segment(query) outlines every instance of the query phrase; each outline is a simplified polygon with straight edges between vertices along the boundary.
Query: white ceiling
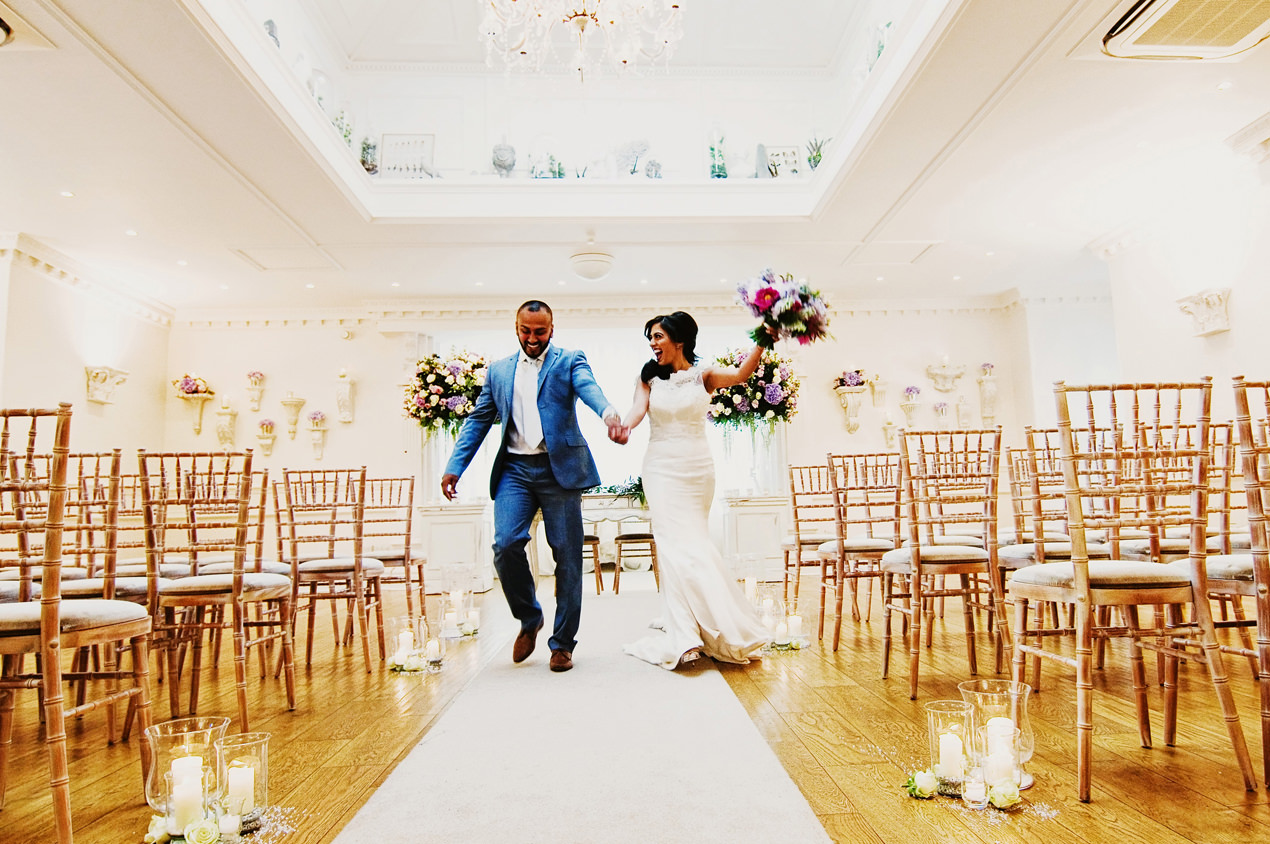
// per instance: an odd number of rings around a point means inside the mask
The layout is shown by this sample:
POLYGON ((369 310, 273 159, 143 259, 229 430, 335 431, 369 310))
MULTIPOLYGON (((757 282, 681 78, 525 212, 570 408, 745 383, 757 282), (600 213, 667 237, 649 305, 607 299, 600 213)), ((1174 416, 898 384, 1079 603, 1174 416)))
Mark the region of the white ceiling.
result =
MULTIPOLYGON (((1205 168, 1222 159, 1225 140, 1263 115, 1270 100, 1270 49, 1262 45, 1233 62, 1163 63, 1090 58, 1089 43, 1123 2, 1111 0, 953 0, 945 22, 854 149, 837 151, 836 170, 811 187, 805 213, 771 214, 755 184, 666 185, 665 216, 576 213, 547 193, 557 185, 517 184, 529 201, 515 213, 369 220, 362 199, 325 163, 320 143, 303 137, 207 29, 194 0, 158 0, 126 7, 89 0, 1 0, 0 17, 19 19, 49 41, 50 49, 22 42, 0 49, 0 231, 21 232, 59 250, 106 279, 186 313, 267 308, 339 307, 430 298, 648 294, 653 297, 711 293, 769 266, 813 279, 835 300, 956 297, 1020 289, 1033 294, 1097 288, 1106 273, 1087 248, 1090 242, 1185 204, 1205 168), (618 257, 613 273, 601 282, 584 282, 569 274, 568 255, 591 234, 618 257), (689 217, 673 213, 682 190, 712 193, 717 211, 689 217)), ((739 63, 752 73, 830 73, 848 33, 851 4, 697 0, 709 13, 689 19, 674 73, 714 72, 739 63)), ((314 0, 330 37, 351 63, 405 63, 425 81, 436 66, 484 62, 469 0, 314 0)), ((434 207, 477 208, 502 201, 495 187, 454 184, 428 198, 434 207)), ((626 202, 625 187, 586 186, 611 205, 626 202)))

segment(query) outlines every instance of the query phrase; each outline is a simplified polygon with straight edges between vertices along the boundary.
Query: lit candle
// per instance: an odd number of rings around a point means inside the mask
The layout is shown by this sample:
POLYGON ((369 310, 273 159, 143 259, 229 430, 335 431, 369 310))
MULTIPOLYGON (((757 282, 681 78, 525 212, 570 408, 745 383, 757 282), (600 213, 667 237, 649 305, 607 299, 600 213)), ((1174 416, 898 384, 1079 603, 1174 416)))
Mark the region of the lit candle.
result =
POLYGON ((762 604, 762 610, 765 612, 770 612, 774 607, 774 599, 768 597, 763 599, 762 604))
POLYGON ((200 774, 199 780, 188 779, 173 783, 169 811, 169 828, 175 828, 183 831, 188 824, 203 819, 203 793, 200 774))
POLYGON ((1013 721, 1007 717, 997 716, 988 720, 985 729, 987 740, 986 753, 991 754, 1002 752, 1009 752, 1012 744, 1015 730, 1013 721))
POLYGON ((458 631, 458 612, 451 610, 445 612, 443 624, 443 635, 455 635, 458 631))
POLYGON ((203 774, 203 757, 194 755, 174 758, 170 770, 174 787, 178 784, 188 781, 196 781, 200 782, 203 774))
POLYGON ((234 765, 227 768, 227 805, 246 814, 254 809, 254 790, 255 768, 249 765, 234 765))
POLYGON ((968 780, 963 787, 963 798, 965 802, 973 804, 982 804, 987 802, 987 787, 986 783, 980 780, 968 780))
POLYGON ((222 815, 219 819, 219 830, 222 836, 231 835, 237 836, 240 832, 241 818, 239 814, 227 814, 222 815))
POLYGON ((425 646, 425 657, 428 661, 433 662, 439 661, 441 657, 440 646, 439 642, 435 639, 429 639, 425 646))
POLYGON ((787 619, 788 632, 791 638, 800 638, 802 635, 802 618, 798 615, 790 615, 787 619))
POLYGON ((752 604, 756 601, 757 595, 757 587, 756 578, 752 577, 744 577, 744 590, 747 601, 752 604))
POLYGON ((399 633, 398 640, 398 647, 392 658, 393 664, 400 665, 404 664, 414 646, 414 640, 413 633, 407 629, 399 633))
POLYGON ((1000 751, 991 753, 985 757, 983 762, 984 778, 985 782, 991 785, 1013 780, 1014 770, 1014 762, 1011 753, 1007 750, 1000 751))
POLYGON ((775 627, 774 634, 774 643, 778 645, 788 645, 790 641, 790 637, 786 622, 778 622, 775 627))
POLYGON ((939 759, 936 774, 943 779, 953 781, 961 781, 964 777, 964 746, 960 737, 951 733, 944 733, 939 736, 938 748, 939 752, 939 759))

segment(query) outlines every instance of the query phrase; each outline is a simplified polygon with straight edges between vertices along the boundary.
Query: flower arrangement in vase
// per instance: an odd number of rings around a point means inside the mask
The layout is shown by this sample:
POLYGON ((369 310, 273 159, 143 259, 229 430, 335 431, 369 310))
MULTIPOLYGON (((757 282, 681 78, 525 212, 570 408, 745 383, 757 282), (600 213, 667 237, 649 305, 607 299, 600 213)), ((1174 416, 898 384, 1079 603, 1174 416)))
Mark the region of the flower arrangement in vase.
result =
MULTIPOLYGON (((793 373, 791 361, 771 350, 765 350, 754 374, 744 383, 717 391, 712 395, 707 416, 715 424, 734 429, 765 427, 770 430, 779 422, 789 421, 797 412, 797 398, 800 381, 793 373)), ((748 355, 749 350, 738 349, 715 358, 720 366, 739 367, 748 355)))
POLYGON ((900 403, 900 407, 905 417, 905 426, 912 428, 914 423, 913 415, 919 405, 919 398, 921 391, 919 387, 911 385, 904 388, 904 397, 900 403))
POLYGON ((940 401, 934 404, 932 407, 938 423, 941 428, 947 426, 949 403, 940 401))
POLYGON ((313 447, 315 460, 322 460, 326 431, 326 414, 320 410, 314 410, 308 414, 307 418, 309 423, 311 440, 313 447))
POLYGON ((405 389, 404 408, 406 415, 417 420, 429 436, 441 430, 455 435, 465 419, 473 410, 485 380, 487 365, 482 357, 466 351, 452 353, 445 357, 434 354, 417 362, 415 375, 405 389))
POLYGON ((260 450, 264 456, 270 456, 276 437, 274 430, 274 422, 270 419, 262 419, 258 424, 256 438, 260 445, 260 450))
POLYGON ((258 370, 252 370, 245 374, 248 382, 247 390, 251 411, 259 411, 260 403, 263 393, 265 377, 264 373, 258 370))

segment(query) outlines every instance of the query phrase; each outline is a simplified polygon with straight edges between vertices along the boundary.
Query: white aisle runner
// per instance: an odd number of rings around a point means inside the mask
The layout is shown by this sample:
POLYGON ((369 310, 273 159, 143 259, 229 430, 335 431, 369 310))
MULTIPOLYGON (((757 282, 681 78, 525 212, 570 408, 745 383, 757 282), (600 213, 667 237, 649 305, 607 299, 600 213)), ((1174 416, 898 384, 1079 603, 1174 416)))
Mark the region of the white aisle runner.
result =
POLYGON ((536 652, 521 666, 510 662, 510 645, 479 674, 336 839, 336 844, 383 842, 444 842, 448 844, 643 844, 769 842, 816 844, 831 840, 724 680, 712 667, 674 674, 621 653, 622 644, 647 634, 647 622, 659 612, 655 593, 632 589, 621 595, 586 596, 574 670, 559 674, 548 671, 547 628, 541 632, 536 652))

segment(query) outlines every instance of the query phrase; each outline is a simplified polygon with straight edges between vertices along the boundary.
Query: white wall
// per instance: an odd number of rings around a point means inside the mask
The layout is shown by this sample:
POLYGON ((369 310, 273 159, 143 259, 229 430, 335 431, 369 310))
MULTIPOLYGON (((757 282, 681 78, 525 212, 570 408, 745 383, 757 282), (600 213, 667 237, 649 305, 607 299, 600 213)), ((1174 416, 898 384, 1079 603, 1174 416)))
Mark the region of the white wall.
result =
MULTIPOLYGON (((40 262, 19 259, 9 263, 9 284, 6 310, 1 404, 11 407, 34 406, 51 407, 64 400, 73 403, 72 450, 96 451, 119 447, 127 454, 140 446, 155 447, 163 444, 165 425, 165 398, 169 391, 166 361, 167 327, 135 314, 127 303, 88 284, 72 284, 67 273, 40 262), (115 390, 113 404, 87 403, 85 365, 105 365, 129 372, 128 380, 115 390)), ((135 470, 135 463, 125 463, 125 471, 135 470)))

